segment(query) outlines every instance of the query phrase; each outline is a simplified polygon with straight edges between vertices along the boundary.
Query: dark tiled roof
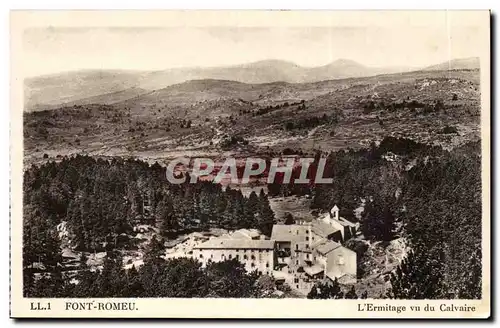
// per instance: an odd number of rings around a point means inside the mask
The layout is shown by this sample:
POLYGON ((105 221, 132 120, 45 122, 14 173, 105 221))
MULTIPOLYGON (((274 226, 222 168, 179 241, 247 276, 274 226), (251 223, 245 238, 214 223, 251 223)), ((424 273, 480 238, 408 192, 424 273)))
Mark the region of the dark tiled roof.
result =
POLYGON ((336 275, 332 272, 326 272, 326 276, 333 281, 336 279, 337 279, 338 283, 341 284, 349 284, 356 281, 356 276, 349 274, 343 274, 340 276, 334 276, 336 275))

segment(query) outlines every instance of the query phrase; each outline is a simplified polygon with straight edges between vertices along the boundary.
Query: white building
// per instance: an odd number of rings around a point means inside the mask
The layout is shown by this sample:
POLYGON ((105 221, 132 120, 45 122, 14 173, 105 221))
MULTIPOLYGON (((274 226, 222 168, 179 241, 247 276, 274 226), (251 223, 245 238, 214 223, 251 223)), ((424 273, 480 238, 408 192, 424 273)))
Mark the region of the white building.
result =
POLYGON ((341 243, 354 236, 358 228, 358 224, 354 224, 339 216, 339 208, 335 205, 328 214, 312 222, 301 224, 285 225, 281 224, 273 226, 271 239, 267 240, 255 229, 242 229, 220 237, 211 239, 193 248, 193 257, 199 261, 205 266, 211 261, 216 262, 235 259, 242 263, 248 272, 256 271, 261 274, 267 274, 283 280, 302 293, 307 294, 317 280, 328 278, 332 280, 338 279, 340 283, 356 283, 357 267, 357 253, 345 247, 341 243))
POLYGON ((265 274, 272 275, 275 260, 275 242, 271 240, 252 239, 260 236, 253 233, 247 234, 247 231, 240 232, 238 231, 227 237, 215 238, 209 240, 193 248, 193 257, 199 261, 205 266, 209 261, 218 262, 235 259, 242 263, 248 272, 256 271, 261 274, 265 274))
POLYGON ((335 205, 327 215, 312 222, 303 224, 285 225, 273 225, 271 240, 276 241, 277 257, 277 271, 284 271, 285 281, 296 289, 304 293, 308 292, 316 280, 327 278, 333 280, 337 279, 342 283, 355 283, 357 273, 357 254, 340 243, 349 239, 356 234, 358 226, 339 216, 339 208, 335 205))

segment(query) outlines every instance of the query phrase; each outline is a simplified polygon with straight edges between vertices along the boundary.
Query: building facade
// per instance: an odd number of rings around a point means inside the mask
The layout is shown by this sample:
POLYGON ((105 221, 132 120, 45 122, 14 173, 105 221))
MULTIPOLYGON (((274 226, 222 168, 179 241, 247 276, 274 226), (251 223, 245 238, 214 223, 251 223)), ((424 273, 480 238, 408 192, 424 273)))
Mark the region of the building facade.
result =
POLYGON ((304 294, 308 293, 316 281, 327 278, 333 280, 337 279, 342 283, 347 284, 356 283, 357 267, 357 254, 341 244, 355 235, 358 229, 357 225, 339 217, 339 208, 335 205, 328 214, 314 221, 301 224, 285 225, 273 225, 271 240, 276 240, 277 256, 277 264, 275 274, 284 278, 290 286, 304 294))
POLYGON ((290 225, 278 224, 273 226, 271 238, 267 239, 254 229, 243 229, 207 241, 194 247, 192 256, 205 266, 210 262, 218 262, 235 259, 244 265, 245 269, 249 272, 256 272, 269 275, 288 284, 298 291, 304 294, 308 293, 316 281, 323 279, 336 280, 345 284, 355 283, 357 272, 357 256, 355 252, 343 246, 341 244, 356 234, 359 226, 340 217, 338 211, 338 207, 334 206, 328 214, 311 222, 290 225))
POLYGON ((214 262, 218 262, 235 259, 244 265, 246 270, 250 272, 256 271, 260 274, 272 275, 275 261, 275 242, 271 240, 256 240, 243 238, 239 239, 230 239, 214 238, 193 248, 193 257, 206 266, 210 261, 214 262))

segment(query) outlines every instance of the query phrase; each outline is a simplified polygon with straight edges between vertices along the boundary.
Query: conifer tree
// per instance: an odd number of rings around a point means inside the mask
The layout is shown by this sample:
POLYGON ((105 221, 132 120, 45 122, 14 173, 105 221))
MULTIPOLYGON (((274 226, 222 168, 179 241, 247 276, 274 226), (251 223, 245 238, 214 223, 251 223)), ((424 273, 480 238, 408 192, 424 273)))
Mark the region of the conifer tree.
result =
POLYGON ((413 250, 408 253, 406 257, 392 274, 390 278, 391 288, 387 295, 389 298, 402 299, 438 299, 444 297, 443 263, 442 250, 440 245, 426 251, 425 246, 418 246, 413 250))
POLYGON ((394 235, 394 216, 388 205, 382 204, 382 200, 375 200, 368 203, 365 209, 365 215, 361 224, 361 229, 365 238, 367 238, 382 241, 389 241, 393 239, 394 235))
POLYGON ((350 290, 345 294, 345 299, 357 299, 358 297, 355 291, 355 289, 353 285, 350 290))
POLYGON ((312 299, 343 299, 344 295, 336 277, 334 281, 318 282, 314 285, 309 293, 308 292, 307 298, 312 299))
POLYGON ((165 254, 164 242, 162 238, 155 235, 154 234, 147 246, 146 251, 144 258, 144 263, 147 264, 155 264, 163 262, 163 259, 160 257, 165 254))
POLYGON ((259 195, 260 209, 258 219, 258 226, 262 233, 266 235, 270 236, 275 219, 274 213, 270 207, 267 195, 264 192, 262 188, 259 195))
POLYGON ((480 247, 471 253, 466 265, 467 270, 463 270, 461 279, 459 283, 459 290, 457 294, 458 298, 463 299, 481 299, 482 291, 482 278, 481 251, 480 247), (465 282, 462 285, 461 282, 465 282))

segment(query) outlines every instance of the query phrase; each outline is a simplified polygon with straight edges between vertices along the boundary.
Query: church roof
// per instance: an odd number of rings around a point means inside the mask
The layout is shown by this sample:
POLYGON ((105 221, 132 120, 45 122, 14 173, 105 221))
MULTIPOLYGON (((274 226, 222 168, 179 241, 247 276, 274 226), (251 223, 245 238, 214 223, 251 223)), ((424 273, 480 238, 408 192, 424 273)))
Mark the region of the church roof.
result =
POLYGON ((352 222, 351 222, 346 219, 342 217, 339 217, 339 222, 343 225, 345 226, 356 227, 356 224, 352 222))
POLYGON ((321 237, 325 238, 333 234, 338 231, 340 230, 324 222, 318 220, 312 223, 312 232, 320 236, 321 237))

